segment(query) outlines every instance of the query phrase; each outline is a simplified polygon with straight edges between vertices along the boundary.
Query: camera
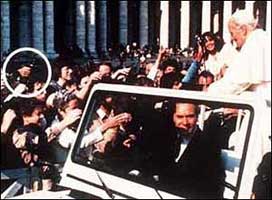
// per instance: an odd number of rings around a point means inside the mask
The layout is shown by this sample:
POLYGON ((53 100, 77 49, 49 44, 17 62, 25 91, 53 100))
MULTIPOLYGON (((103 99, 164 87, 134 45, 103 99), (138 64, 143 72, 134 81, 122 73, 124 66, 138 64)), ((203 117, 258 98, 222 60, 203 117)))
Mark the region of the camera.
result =
POLYGON ((195 38, 195 41, 193 49, 193 57, 198 57, 200 52, 201 55, 202 53, 201 61, 203 58, 204 56, 205 58, 206 53, 205 55, 206 49, 205 44, 207 40, 206 39, 203 35, 195 35, 194 40, 195 38))
POLYGON ((198 51, 198 46, 201 46, 204 50, 205 44, 205 38, 201 35, 197 35, 199 34, 195 35, 194 40, 195 38, 195 41, 194 52, 198 51))

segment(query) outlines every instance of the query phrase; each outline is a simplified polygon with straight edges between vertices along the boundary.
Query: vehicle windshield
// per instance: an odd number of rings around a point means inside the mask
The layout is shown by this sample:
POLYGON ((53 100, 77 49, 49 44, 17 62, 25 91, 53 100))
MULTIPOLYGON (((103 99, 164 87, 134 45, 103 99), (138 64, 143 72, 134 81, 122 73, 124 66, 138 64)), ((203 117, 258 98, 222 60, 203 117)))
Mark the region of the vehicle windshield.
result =
POLYGON ((73 162, 119 177, 121 181, 125 179, 176 195, 188 198, 201 198, 205 197, 222 198, 226 188, 235 194, 239 189, 239 172, 242 168, 242 157, 249 131, 251 127, 249 123, 253 116, 252 108, 247 105, 186 99, 119 92, 96 91, 93 96, 86 110, 80 129, 80 134, 75 144, 72 155, 73 162), (230 162, 224 158, 226 154, 232 155, 234 159, 230 162))

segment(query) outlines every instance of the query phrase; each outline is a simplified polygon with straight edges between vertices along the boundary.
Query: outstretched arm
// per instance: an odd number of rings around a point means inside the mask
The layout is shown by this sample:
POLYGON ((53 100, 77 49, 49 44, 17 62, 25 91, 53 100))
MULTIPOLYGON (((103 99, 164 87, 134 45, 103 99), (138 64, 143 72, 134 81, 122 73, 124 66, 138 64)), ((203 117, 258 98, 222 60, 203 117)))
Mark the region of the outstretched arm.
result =
POLYGON ((85 86, 84 84, 84 87, 80 90, 76 92, 76 95, 79 99, 84 100, 86 96, 90 90, 94 82, 97 81, 101 80, 102 77, 100 73, 99 72, 95 72, 91 74, 88 81, 87 82, 85 86))
POLYGON ((199 46, 198 44, 198 51, 195 53, 193 61, 186 74, 181 81, 183 83, 192 83, 192 82, 195 78, 197 76, 200 65, 201 59, 202 61, 203 53, 203 49, 200 44, 199 46))
POLYGON ((8 130, 16 116, 15 112, 13 111, 15 110, 9 109, 4 113, 3 118, 1 125, 1 134, 6 134, 8 130))
POLYGON ((147 78, 152 79, 150 80, 154 80, 158 71, 159 65, 166 51, 166 48, 161 47, 159 51, 158 57, 157 58, 148 75, 147 74, 147 78))

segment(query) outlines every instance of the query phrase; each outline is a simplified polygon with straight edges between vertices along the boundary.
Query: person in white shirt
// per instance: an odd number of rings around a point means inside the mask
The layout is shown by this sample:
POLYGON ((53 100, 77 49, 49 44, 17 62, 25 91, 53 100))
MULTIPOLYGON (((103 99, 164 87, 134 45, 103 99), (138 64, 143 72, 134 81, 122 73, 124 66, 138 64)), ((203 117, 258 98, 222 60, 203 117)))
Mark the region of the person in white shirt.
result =
POLYGON ((231 62, 234 58, 237 53, 236 49, 230 44, 228 43, 223 43, 216 38, 215 34, 214 34, 210 32, 206 32, 201 35, 201 39, 203 44, 200 44, 202 48, 199 50, 201 50, 203 54, 202 58, 203 68, 202 70, 208 71, 213 74, 215 80, 219 80, 225 74, 221 73, 229 66, 231 62))
POLYGON ((230 35, 231 33, 231 39, 236 45, 239 52, 229 67, 225 74, 223 78, 215 82, 208 87, 208 92, 226 94, 240 94, 246 90, 253 91, 259 91, 265 88, 266 92, 271 93, 271 89, 269 86, 271 82, 271 40, 268 36, 265 31, 257 28, 257 20, 254 18, 252 13, 249 13, 245 10, 237 10, 231 17, 228 24, 230 35))

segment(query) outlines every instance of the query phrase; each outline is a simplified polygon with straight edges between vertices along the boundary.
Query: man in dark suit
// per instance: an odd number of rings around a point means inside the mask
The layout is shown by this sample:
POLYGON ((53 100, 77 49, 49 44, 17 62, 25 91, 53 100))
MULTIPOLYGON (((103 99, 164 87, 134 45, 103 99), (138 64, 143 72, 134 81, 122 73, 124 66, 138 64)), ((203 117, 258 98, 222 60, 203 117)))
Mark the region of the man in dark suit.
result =
POLYGON ((173 142, 175 159, 168 169, 164 173, 162 177, 162 182, 169 187, 171 191, 187 198, 218 198, 222 197, 222 192, 220 189, 220 182, 222 181, 223 173, 221 166, 220 154, 221 152, 216 135, 219 124, 216 119, 207 119, 209 120, 213 120, 213 123, 207 123, 210 124, 202 130, 197 126, 198 110, 197 105, 190 103, 182 103, 178 102, 174 104, 172 117, 174 125, 176 129, 175 138, 173 142))

